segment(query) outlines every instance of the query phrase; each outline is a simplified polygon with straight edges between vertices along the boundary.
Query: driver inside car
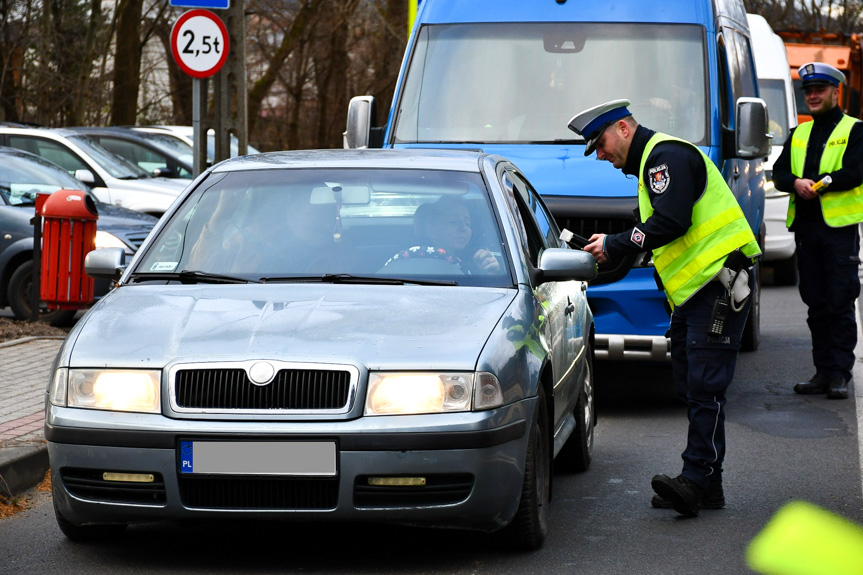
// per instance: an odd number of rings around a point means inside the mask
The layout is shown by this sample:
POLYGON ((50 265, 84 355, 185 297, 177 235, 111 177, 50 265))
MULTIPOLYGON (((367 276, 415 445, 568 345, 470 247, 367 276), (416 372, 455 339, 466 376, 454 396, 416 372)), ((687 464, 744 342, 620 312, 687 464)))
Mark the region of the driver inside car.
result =
POLYGON ((414 213, 414 231, 417 237, 418 244, 396 255, 393 259, 416 257, 436 257, 445 259, 458 267, 465 273, 495 273, 500 271, 500 263, 491 251, 481 248, 475 250, 469 247, 472 237, 472 225, 470 212, 464 200, 454 196, 443 196, 435 202, 421 204, 414 213))

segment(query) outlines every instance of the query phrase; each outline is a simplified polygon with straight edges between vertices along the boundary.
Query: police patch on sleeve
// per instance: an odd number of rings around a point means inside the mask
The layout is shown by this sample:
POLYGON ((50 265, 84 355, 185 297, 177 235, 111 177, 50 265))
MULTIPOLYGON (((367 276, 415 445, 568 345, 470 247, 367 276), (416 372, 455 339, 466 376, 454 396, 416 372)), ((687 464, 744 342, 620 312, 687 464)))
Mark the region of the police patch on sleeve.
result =
POLYGON ((667 164, 663 164, 649 169, 648 174, 651 190, 656 194, 661 194, 667 189, 670 184, 670 176, 667 164))
POLYGON ((633 228, 630 239, 631 242, 643 248, 645 239, 645 234, 640 230, 636 227, 637 228, 633 228))

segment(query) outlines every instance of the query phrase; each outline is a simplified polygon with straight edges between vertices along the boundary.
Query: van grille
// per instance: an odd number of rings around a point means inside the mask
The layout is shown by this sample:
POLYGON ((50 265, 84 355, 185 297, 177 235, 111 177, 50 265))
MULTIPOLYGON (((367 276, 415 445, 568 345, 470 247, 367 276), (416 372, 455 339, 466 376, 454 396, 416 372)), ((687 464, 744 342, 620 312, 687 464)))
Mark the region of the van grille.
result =
MULTIPOLYGON (((615 234, 627 231, 637 224, 638 220, 634 211, 637 206, 637 197, 610 198, 560 196, 543 198, 561 229, 566 229, 585 238, 590 238, 594 233, 615 234)), ((633 266, 639 265, 643 258, 638 256, 627 256, 598 265, 598 277, 590 283, 596 285, 616 282, 624 277, 633 266)))
POLYGON ((261 410, 339 410, 347 408, 350 395, 351 375, 349 371, 338 371, 295 369, 283 369, 278 371, 272 382, 266 385, 257 385, 251 382, 245 370, 240 368, 216 368, 212 369, 182 369, 176 372, 174 380, 176 403, 179 408, 188 409, 261 410))

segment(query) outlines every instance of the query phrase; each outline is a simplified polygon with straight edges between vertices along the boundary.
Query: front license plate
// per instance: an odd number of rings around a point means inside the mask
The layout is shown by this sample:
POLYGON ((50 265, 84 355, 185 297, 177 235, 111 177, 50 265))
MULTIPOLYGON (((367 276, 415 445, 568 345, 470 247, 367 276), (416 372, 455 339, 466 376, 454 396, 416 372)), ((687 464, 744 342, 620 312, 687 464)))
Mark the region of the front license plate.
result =
POLYGON ((336 446, 334 442, 320 441, 298 442, 223 442, 201 441, 180 441, 180 470, 182 474, 270 475, 319 476, 333 476, 337 475, 336 464, 336 446))

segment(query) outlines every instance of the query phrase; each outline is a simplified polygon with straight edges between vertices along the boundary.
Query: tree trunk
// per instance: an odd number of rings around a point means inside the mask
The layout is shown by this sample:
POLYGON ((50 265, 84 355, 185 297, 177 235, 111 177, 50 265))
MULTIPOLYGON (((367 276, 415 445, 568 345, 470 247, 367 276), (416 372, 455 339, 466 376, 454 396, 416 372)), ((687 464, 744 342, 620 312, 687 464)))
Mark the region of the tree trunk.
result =
POLYGON ((140 31, 143 7, 143 0, 120 0, 118 7, 118 14, 116 36, 116 48, 111 119, 111 125, 132 125, 136 124, 141 51, 140 31))

